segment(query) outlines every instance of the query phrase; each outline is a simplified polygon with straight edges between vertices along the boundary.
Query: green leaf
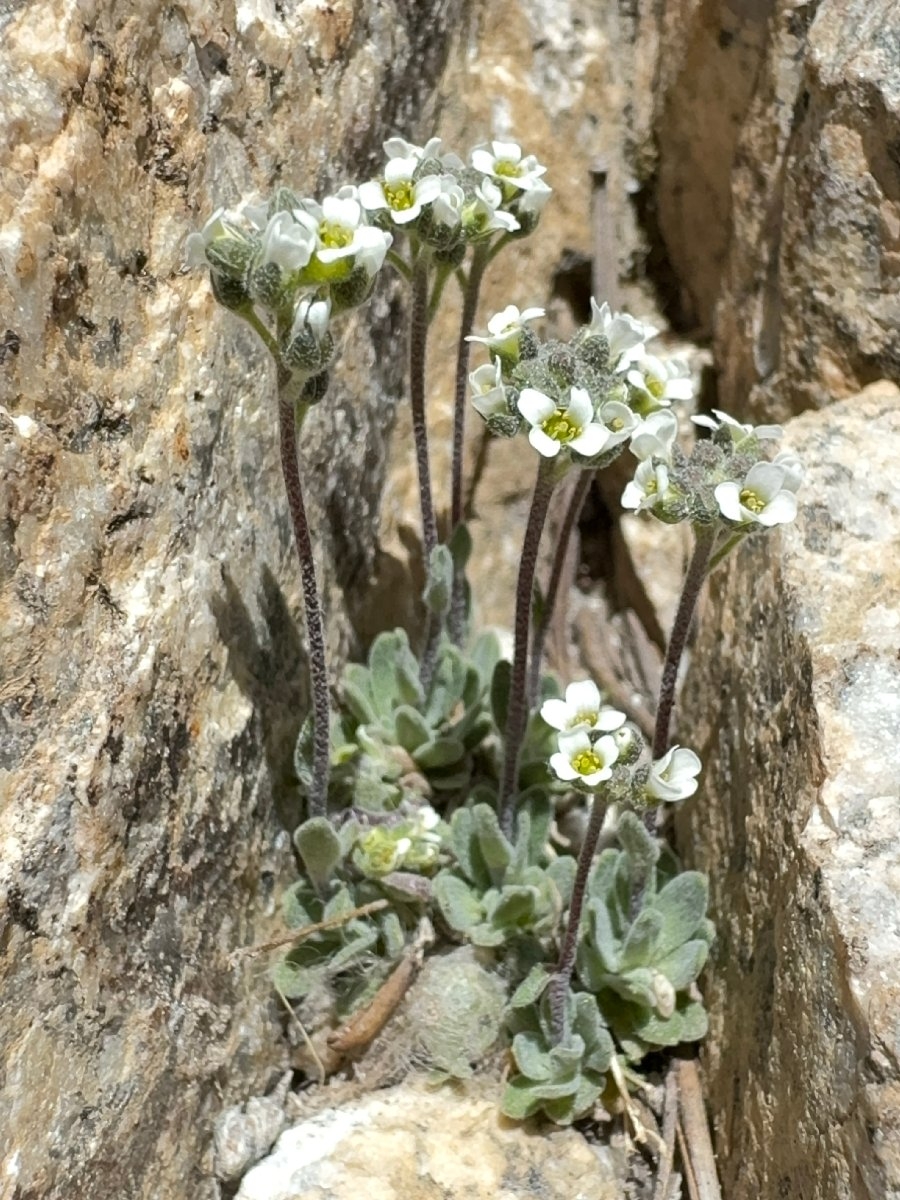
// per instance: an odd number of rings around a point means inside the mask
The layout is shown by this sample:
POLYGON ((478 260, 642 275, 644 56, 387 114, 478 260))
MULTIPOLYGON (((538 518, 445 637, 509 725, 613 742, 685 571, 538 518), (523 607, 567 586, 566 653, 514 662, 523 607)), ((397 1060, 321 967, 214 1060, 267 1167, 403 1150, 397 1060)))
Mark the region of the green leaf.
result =
POLYGON ((667 955, 694 936, 705 917, 708 900, 708 881, 706 876, 697 871, 685 871, 671 880, 653 900, 653 907, 662 915, 662 928, 658 949, 659 954, 667 955))
POLYGON ((342 849, 339 837, 328 819, 324 817, 316 817, 308 820, 296 829, 294 836, 294 842, 308 875, 317 889, 325 883, 342 858, 342 849))
POLYGON ((534 1093, 533 1086, 528 1079, 523 1076, 519 1075, 511 1078, 506 1085, 501 1103, 501 1110, 504 1115, 514 1120, 526 1120, 540 1110, 542 1106, 542 1099, 534 1093))
POLYGON ((501 877, 512 860, 512 847, 501 831, 496 811, 487 805, 480 804, 471 809, 474 825, 474 830, 483 859, 493 879, 501 877))
POLYGON ((643 1021, 636 1022, 634 1032, 642 1040, 654 1046, 672 1046, 684 1041, 696 1041, 702 1039, 708 1031, 708 1018, 702 1003, 681 997, 682 1002, 670 1017, 664 1019, 654 1012, 650 1012, 643 1021))
POLYGON ((271 977, 275 988, 290 1000, 302 999, 323 977, 322 967, 314 968, 304 967, 287 959, 282 959, 274 965, 271 971, 271 977))
POLYGON ((406 706, 401 706, 396 709, 394 717, 397 740, 398 744, 411 755, 415 753, 419 747, 430 741, 432 732, 422 716, 413 708, 406 706))
POLYGON ((442 870, 434 880, 434 898, 443 916, 450 928, 460 933, 467 933, 476 925, 482 922, 484 917, 483 907, 478 897, 465 882, 450 872, 442 870))
POLYGON ((377 715, 364 689, 345 675, 341 683, 341 697, 344 705, 350 712, 357 722, 361 724, 371 724, 376 722, 377 715))
POLYGON ((501 659, 496 663, 491 680, 490 701, 494 722, 499 730, 504 730, 506 726, 511 682, 512 666, 507 660, 501 659))
POLYGON ((544 964, 535 964, 509 1000, 509 1006, 514 1009, 524 1007, 536 1003, 546 987, 551 977, 550 973, 544 964))
POLYGON ((478 671, 484 690, 489 686, 496 666, 500 659, 500 643, 495 633, 487 632, 479 635, 472 646, 469 656, 470 662, 478 671))
POLYGON ((448 547, 452 557, 453 564, 458 571, 464 571, 467 565, 471 555, 473 544, 472 538, 467 525, 462 521, 454 529, 448 542, 448 547))
POLYGON ((407 636, 401 629, 380 633, 375 639, 369 653, 369 670, 371 678, 371 692, 379 711, 389 713, 398 696, 396 664, 404 649, 409 650, 407 636))
POLYGON ((676 991, 682 991, 698 978, 708 957, 709 947, 707 941, 698 939, 685 942, 668 956, 657 960, 656 967, 669 981, 676 991))
POLYGON ((440 737, 427 742, 416 750, 413 756, 418 766, 426 770, 439 769, 458 763, 464 756, 465 752, 462 743, 454 737, 440 737))
POLYGON ((551 1059, 542 1037, 536 1033, 520 1033, 514 1038, 511 1049, 512 1055, 521 1073, 529 1079, 535 1081, 549 1081, 553 1073, 551 1059))
POLYGON ((426 583, 423 595, 424 602, 429 611, 439 617, 444 617, 450 609, 454 569, 453 559, 450 549, 445 545, 438 545, 431 551, 427 569, 426 583))
POLYGON ((502 929, 512 931, 532 924, 535 913, 535 892, 532 887, 505 886, 501 891, 499 900, 488 915, 493 925, 502 929))
POLYGON ((570 903, 577 867, 577 861, 569 855, 564 855, 552 861, 546 869, 546 873, 553 882, 559 893, 563 906, 567 908, 570 903))
POLYGON ((620 961, 620 969, 624 971, 632 968, 648 966, 653 962, 663 925, 663 917, 658 911, 648 908, 640 912, 628 932, 623 945, 620 961))

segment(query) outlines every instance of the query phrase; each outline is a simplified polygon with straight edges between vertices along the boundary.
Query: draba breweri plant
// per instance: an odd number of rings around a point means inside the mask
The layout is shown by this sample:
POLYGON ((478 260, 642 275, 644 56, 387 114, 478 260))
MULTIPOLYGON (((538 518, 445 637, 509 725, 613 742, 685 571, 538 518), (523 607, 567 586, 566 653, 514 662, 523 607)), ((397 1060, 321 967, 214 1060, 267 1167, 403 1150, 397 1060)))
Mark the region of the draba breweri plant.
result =
POLYGON ((692 397, 687 368, 646 350, 655 329, 592 300, 592 319, 569 342, 541 340, 532 327, 544 311, 511 305, 490 319, 484 336, 471 335, 483 275, 496 256, 535 231, 550 193, 543 166, 514 143, 481 145, 464 161, 433 138, 422 147, 392 137, 380 177, 315 201, 280 187, 264 205, 217 211, 188 244, 189 263, 208 267, 215 298, 254 328, 275 362, 282 466, 301 572, 314 708, 297 741, 296 768, 308 815, 293 836, 304 872, 285 900, 287 923, 313 931, 289 951, 276 970, 278 988, 291 1000, 328 1009, 333 1029, 366 1013, 433 922, 432 952, 467 941, 507 1003, 487 1037, 463 1031, 444 1056, 450 1074, 467 1074, 473 1059, 504 1038, 512 1059, 502 1109, 518 1119, 540 1112, 565 1124, 591 1111, 613 1070, 619 1079, 651 1050, 703 1037, 707 1019, 696 985, 713 937, 704 875, 680 869, 671 851, 655 836, 657 808, 692 796, 701 763, 692 749, 668 745, 676 678, 698 594, 708 573, 747 535, 794 519, 802 470, 794 455, 765 453, 781 430, 740 424, 724 413, 693 418, 710 433, 685 453, 671 405, 692 397), (366 663, 345 668, 332 710, 316 574, 295 439, 312 407, 325 401, 336 346, 331 324, 370 296, 376 275, 389 264, 410 288, 409 384, 427 576, 424 598, 427 621, 417 653, 401 629, 375 638, 366 663), (571 529, 593 475, 625 452, 638 462, 622 505, 668 524, 689 522, 695 543, 666 656, 652 744, 585 679, 560 688, 541 672, 542 649, 571 529), (537 470, 518 571, 512 663, 502 660, 493 635, 472 633, 465 569, 471 546, 464 518, 463 447, 468 381, 473 407, 496 437, 528 439, 537 470), (428 328, 451 278, 463 291, 457 355, 447 542, 440 542, 429 463, 425 370, 428 328), (570 472, 581 473, 545 593, 536 588, 535 573, 542 530, 559 483, 570 472), (579 794, 589 817, 580 851, 556 834, 554 806, 579 794), (487 358, 469 373, 469 350, 474 342, 487 358))

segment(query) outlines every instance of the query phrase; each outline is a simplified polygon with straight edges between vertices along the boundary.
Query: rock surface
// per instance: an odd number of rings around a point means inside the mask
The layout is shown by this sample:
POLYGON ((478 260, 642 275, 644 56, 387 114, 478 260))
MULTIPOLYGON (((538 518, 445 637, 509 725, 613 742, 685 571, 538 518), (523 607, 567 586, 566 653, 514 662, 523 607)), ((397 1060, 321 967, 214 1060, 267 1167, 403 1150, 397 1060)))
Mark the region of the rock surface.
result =
POLYGON ((713 0, 679 0, 662 8, 647 1, 636 5, 635 89, 652 94, 652 116, 639 104, 629 120, 639 160, 649 163, 656 181, 652 208, 677 292, 676 314, 685 325, 714 334, 722 407, 777 419, 848 396, 875 380, 900 374, 900 166, 897 155, 897 123, 900 112, 900 51, 895 0, 713 0))
POLYGON ((623 1184, 620 1165, 608 1149, 590 1146, 577 1131, 553 1129, 539 1136, 498 1116, 497 1083, 483 1094, 403 1085, 321 1113, 283 1132, 272 1154, 243 1177, 236 1200, 359 1200, 489 1200, 620 1200, 623 1184))
MULTIPOLYGON (((297 573, 282 493, 269 368, 253 335, 214 304, 206 280, 182 271, 184 237, 219 205, 285 181, 315 193, 371 170, 382 139, 397 128, 416 135, 464 6, 455 0, 424 6, 376 2, 159 6, 93 1, 3 6, 0 16, 0 313, 0 799, 0 1063, 0 1192, 25 1200, 100 1195, 134 1198, 213 1195, 209 1159, 213 1119, 220 1109, 276 1083, 287 1057, 263 967, 232 967, 229 951, 262 938, 290 857, 275 807, 289 804, 292 743, 304 708, 302 629, 297 573)), ((389 286, 344 337, 345 367, 305 432, 303 464, 336 654, 346 652, 364 610, 394 400, 401 387, 401 313, 389 286)))
POLYGON ((685 812, 699 865, 710 871, 718 940, 706 990, 712 1010, 708 1076, 723 1194, 732 1200, 782 1196, 823 1200, 877 1200, 900 1196, 900 772, 895 749, 900 717, 900 615, 900 492, 894 467, 900 442, 900 392, 893 384, 876 384, 857 396, 791 422, 788 442, 808 466, 799 521, 776 536, 743 546, 726 569, 702 624, 681 728, 704 758, 705 789, 685 812))

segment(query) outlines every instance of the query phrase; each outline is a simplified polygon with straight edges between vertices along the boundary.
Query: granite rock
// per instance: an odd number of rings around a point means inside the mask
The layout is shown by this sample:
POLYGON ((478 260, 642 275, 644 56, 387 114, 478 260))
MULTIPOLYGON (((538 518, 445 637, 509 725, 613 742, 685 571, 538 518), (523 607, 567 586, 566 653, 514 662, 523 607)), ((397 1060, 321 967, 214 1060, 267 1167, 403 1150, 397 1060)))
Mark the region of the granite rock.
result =
POLYGON ((784 1196, 822 1200, 877 1200, 900 1196, 900 814, 900 775, 895 748, 900 715, 897 596, 900 592, 900 493, 893 465, 900 449, 900 390, 883 382, 820 413, 807 413, 790 423, 787 441, 809 467, 799 519, 778 534, 746 543, 723 571, 704 616, 682 716, 682 734, 704 757, 704 789, 685 809, 685 843, 711 877, 711 905, 719 934, 705 990, 711 1009, 707 1078, 723 1192, 731 1200, 784 1196))
MULTIPOLYGON (((312 193, 371 172, 388 133, 429 131, 427 110, 464 8, 462 0, 428 4, 245 0, 235 6, 88 3, 5 5, 0 16, 0 313, 0 856, 0 1191, 23 1199, 92 1196, 212 1196, 211 1133, 217 1112, 280 1079, 288 1058, 264 968, 232 965, 229 952, 269 934, 277 893, 294 868, 282 824, 297 819, 290 752, 305 705, 301 605, 278 461, 270 367, 252 334, 214 304, 207 281, 182 269, 184 238, 217 206, 286 181, 312 193)), ((343 362, 329 399, 309 420, 301 452, 336 662, 354 644, 367 600, 388 440, 402 377, 402 306, 389 284, 342 337, 343 362)))
POLYGON ((408 1083, 341 1106, 324 1110, 283 1132, 273 1152, 242 1179, 236 1200, 354 1200, 363 1194, 373 1200, 615 1200, 623 1194, 623 1160, 604 1147, 592 1146, 575 1130, 550 1129, 535 1137, 533 1129, 508 1122, 498 1114, 496 1083, 457 1092, 408 1083))

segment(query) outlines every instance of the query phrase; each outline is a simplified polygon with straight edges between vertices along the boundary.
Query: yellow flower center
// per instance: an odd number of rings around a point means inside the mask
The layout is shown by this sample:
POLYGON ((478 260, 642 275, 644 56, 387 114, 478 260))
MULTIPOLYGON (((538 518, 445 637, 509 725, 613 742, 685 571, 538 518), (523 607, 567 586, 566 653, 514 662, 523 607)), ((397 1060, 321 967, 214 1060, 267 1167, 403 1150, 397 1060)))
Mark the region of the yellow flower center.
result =
POLYGON ((502 177, 511 178, 518 178, 522 173, 522 169, 520 165, 509 160, 496 160, 494 168, 496 174, 502 177))
POLYGON ((604 765, 603 761, 597 753, 590 749, 578 752, 571 760, 571 764, 574 770, 581 776, 588 776, 603 769, 604 765))
POLYGON ((386 201, 392 210, 406 210, 412 207, 415 201, 415 184, 410 180, 404 180, 392 185, 384 184, 383 189, 386 201))
POLYGON ((346 227, 329 221, 323 221, 319 226, 318 232, 320 241, 324 248, 333 249, 343 248, 351 244, 353 240, 353 232, 346 227))
POLYGON ((587 710, 583 710, 576 713, 569 723, 570 728, 583 724, 594 725, 598 719, 599 715, 597 711, 587 710))
POLYGON ((541 423, 541 427, 548 437, 558 442, 565 444, 579 436, 582 430, 563 410, 558 409, 541 423))
POLYGON ((658 484, 655 474, 647 483, 645 489, 645 495, 655 495, 658 491, 658 484))
POLYGON ((664 396, 665 388, 665 382, 657 378, 649 375, 645 377, 645 385, 647 390, 654 399, 659 400, 664 396))
POLYGON ((765 501, 758 496, 755 492, 749 489, 743 489, 740 493, 740 501, 742 505, 750 511, 757 515, 765 509, 766 505, 765 501))

